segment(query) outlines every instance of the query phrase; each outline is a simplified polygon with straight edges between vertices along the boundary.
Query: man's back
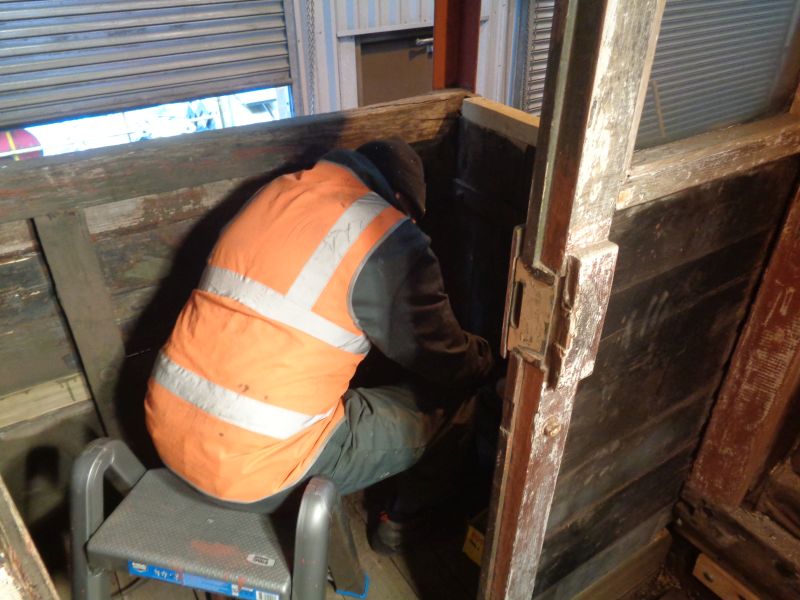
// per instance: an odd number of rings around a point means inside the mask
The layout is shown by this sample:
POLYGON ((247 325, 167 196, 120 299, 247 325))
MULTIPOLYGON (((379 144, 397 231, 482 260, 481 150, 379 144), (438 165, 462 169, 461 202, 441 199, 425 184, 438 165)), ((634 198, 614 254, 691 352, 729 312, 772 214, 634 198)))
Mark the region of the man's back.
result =
POLYGON ((148 426, 162 460, 175 472, 206 493, 225 500, 254 502, 300 479, 343 416, 341 397, 370 344, 351 316, 349 293, 354 273, 386 232, 405 217, 345 168, 323 160, 313 169, 279 178, 258 192, 225 230, 210 257, 203 279, 180 315, 172 335, 159 357, 146 402, 148 426))

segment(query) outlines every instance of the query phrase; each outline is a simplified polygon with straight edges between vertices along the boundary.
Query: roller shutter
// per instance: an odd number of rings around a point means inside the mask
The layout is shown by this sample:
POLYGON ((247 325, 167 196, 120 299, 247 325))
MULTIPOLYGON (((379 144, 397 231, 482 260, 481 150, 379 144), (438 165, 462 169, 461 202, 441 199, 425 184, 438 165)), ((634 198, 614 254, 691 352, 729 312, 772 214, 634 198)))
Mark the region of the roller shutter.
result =
POLYGON ((637 141, 638 147, 650 146, 751 119, 767 112, 773 104, 776 84, 785 59, 789 40, 797 21, 798 0, 667 0, 637 141))
POLYGON ((121 0, 104 2, 85 0, 39 0, 0 2, 0 127, 36 124, 76 116, 94 114, 291 83, 288 39, 284 5, 280 0, 121 0))
POLYGON ((555 0, 530 0, 527 17, 528 51, 526 57, 524 85, 522 96, 522 108, 527 112, 539 115, 541 112, 550 38, 555 0))
MULTIPOLYGON (((776 97, 778 83, 797 24, 800 0, 667 0, 637 141, 638 147, 651 146, 727 125, 741 122, 763 115, 783 100, 776 97)), ((540 114, 554 4, 553 0, 527 0, 527 47, 519 105, 522 109, 535 114, 540 114)))

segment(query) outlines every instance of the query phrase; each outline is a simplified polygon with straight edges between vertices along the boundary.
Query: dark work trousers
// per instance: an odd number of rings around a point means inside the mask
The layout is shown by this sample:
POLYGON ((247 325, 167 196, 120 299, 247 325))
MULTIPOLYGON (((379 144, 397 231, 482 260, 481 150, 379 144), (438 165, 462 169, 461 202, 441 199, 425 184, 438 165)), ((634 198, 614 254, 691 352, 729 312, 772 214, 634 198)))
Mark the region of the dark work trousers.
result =
MULTIPOLYGON (((326 476, 334 482, 340 494, 345 495, 363 489, 392 476, 402 473, 395 481, 395 496, 389 508, 391 518, 400 520, 435 506, 456 492, 460 467, 468 454, 474 427, 475 399, 462 394, 442 402, 432 398, 430 391, 422 392, 413 385, 399 385, 351 389, 345 395, 345 417, 310 468, 303 482, 315 475, 326 476)), ((276 509, 301 483, 256 503, 237 506, 241 509, 269 512, 276 509)))

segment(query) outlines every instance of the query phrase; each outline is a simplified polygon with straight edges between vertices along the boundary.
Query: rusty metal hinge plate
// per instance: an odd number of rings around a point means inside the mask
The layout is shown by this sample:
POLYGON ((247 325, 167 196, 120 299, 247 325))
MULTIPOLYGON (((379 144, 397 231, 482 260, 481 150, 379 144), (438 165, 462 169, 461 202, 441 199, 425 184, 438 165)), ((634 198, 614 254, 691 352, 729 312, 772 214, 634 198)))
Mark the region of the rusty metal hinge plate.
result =
POLYGON ((504 358, 512 351, 518 352, 526 361, 536 363, 543 369, 547 369, 548 343, 551 335, 557 294, 558 278, 553 274, 526 265, 520 255, 524 228, 520 226, 515 229, 513 239, 508 290, 507 290, 502 333, 502 349, 504 358))

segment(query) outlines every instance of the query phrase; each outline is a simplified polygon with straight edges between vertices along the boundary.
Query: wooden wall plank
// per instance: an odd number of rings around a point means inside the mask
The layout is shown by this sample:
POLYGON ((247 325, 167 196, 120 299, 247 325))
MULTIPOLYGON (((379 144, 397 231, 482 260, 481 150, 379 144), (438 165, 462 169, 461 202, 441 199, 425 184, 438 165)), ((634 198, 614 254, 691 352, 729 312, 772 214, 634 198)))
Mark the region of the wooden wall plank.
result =
POLYGON ((575 569, 571 573, 554 584, 544 591, 535 595, 533 600, 574 600, 575 596, 605 575, 609 574, 624 564, 634 550, 648 546, 657 535, 672 519, 672 506, 667 506, 638 525, 634 529, 620 537, 609 546, 575 569))
POLYGON ((800 287, 800 192, 794 200, 761 284, 752 310, 736 348, 688 485, 691 490, 711 503, 729 506, 738 506, 761 473, 785 415, 800 386, 800 296, 797 292, 800 287), (738 456, 733 462, 730 456, 738 456))
POLYGON ((638 151, 634 154, 628 178, 620 193, 617 203, 618 210, 649 202, 680 191, 723 178, 728 178, 762 165, 797 154, 800 147, 800 117, 792 114, 783 114, 771 118, 706 133, 653 148, 638 151))
POLYGON ((615 292, 753 235, 758 232, 771 230, 784 211, 798 168, 798 161, 793 158, 768 165, 738 177, 717 182, 661 199, 654 210, 648 210, 649 204, 620 212, 615 215, 611 239, 626 249, 620 255, 615 276, 615 292))
POLYGON ((411 143, 445 138, 456 123, 464 91, 448 91, 340 113, 325 114, 245 127, 193 134, 190 142, 182 137, 147 141, 128 146, 46 158, 29 165, 27 160, 0 165, 3 181, 0 191, 0 223, 43 215, 66 208, 83 207, 197 186, 205 183, 228 180, 286 168, 290 164, 308 164, 333 147, 354 147, 375 137, 401 136, 411 143))
MULTIPOLYGON (((753 277, 759 277, 767 249, 774 236, 773 227, 714 251, 623 289, 612 288, 612 293, 602 335, 604 339, 623 329, 628 329, 630 337, 639 326, 664 320, 673 315, 689 309, 703 298, 736 280, 753 277)), ((621 253, 627 252, 628 244, 621 245, 621 253)))
POLYGON ((684 452, 671 459, 652 472, 646 474, 611 497, 587 508, 567 524, 548 535, 540 564, 540 578, 537 582, 538 589, 544 590, 558 581, 638 525, 667 506, 674 504, 691 461, 691 452, 684 452))
POLYGON ((91 401, 91 396, 83 374, 76 373, 72 375, 43 383, 0 397, 0 429, 25 421, 38 418, 46 414, 78 403, 91 401))
POLYGON ((115 386, 120 368, 125 355, 121 334, 115 323, 113 309, 108 292, 103 282, 99 261, 91 245, 82 211, 72 211, 36 217, 35 224, 55 285, 59 300, 68 320, 97 408, 106 432, 112 436, 119 437, 120 431, 114 404, 115 386))
POLYGON ((548 536, 573 519, 589 506, 623 488, 646 473, 654 471, 662 464, 676 455, 692 451, 696 444, 696 439, 710 406, 710 394, 700 394, 676 405, 669 412, 644 423, 637 429, 610 441, 606 446, 595 446, 593 457, 567 471, 560 473, 548 522, 547 531, 548 536))
POLYGON ((66 325, 59 316, 32 322, 15 327, 11 332, 4 335, 0 347, 0 362, 3 366, 3 375, 0 379, 0 396, 47 381, 71 375, 80 369, 77 353, 66 329, 66 325))
POLYGON ((626 597, 640 586, 646 583, 657 575, 665 560, 671 545, 671 536, 667 530, 663 529, 645 546, 640 549, 614 570, 603 577, 577 595, 574 600, 619 600, 626 597))

